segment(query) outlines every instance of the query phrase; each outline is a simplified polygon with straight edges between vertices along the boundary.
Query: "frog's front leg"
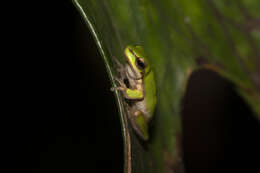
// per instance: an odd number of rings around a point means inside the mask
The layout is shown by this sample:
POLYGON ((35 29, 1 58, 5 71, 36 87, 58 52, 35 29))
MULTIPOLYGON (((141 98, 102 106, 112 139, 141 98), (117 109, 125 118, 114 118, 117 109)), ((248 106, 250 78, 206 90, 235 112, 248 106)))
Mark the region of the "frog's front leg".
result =
POLYGON ((137 89, 131 89, 127 88, 125 91, 126 97, 127 99, 132 100, 143 100, 144 98, 143 90, 137 89))
POLYGON ((143 98, 143 92, 139 90, 135 89, 136 90, 127 88, 120 86, 116 87, 111 88, 112 91, 118 90, 122 91, 122 92, 124 96, 124 98, 131 100, 143 100, 144 96, 143 98))
POLYGON ((111 88, 112 91, 118 90, 122 91, 122 92, 124 96, 124 98, 131 100, 141 100, 145 97, 144 96, 143 90, 139 89, 133 89, 129 88, 125 82, 127 81, 124 81, 116 77, 115 76, 115 80, 119 83, 120 86, 111 88))

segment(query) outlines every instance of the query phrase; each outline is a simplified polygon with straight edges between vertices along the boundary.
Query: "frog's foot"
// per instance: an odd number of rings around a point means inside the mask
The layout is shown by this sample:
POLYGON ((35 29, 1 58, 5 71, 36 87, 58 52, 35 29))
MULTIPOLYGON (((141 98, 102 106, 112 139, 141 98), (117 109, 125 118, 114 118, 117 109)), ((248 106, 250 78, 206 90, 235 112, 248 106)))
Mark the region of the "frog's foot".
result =
POLYGON ((116 77, 113 78, 118 82, 120 86, 114 87, 111 88, 111 91, 120 90, 121 91, 125 91, 127 88, 123 81, 116 77))
POLYGON ((127 87, 124 82, 125 81, 123 81, 120 79, 116 77, 113 78, 118 82, 121 87, 126 89, 127 87))
POLYGON ((115 65, 116 63, 116 70, 120 75, 121 77, 124 73, 125 75, 125 69, 123 65, 121 64, 117 58, 113 56, 112 60, 115 65))

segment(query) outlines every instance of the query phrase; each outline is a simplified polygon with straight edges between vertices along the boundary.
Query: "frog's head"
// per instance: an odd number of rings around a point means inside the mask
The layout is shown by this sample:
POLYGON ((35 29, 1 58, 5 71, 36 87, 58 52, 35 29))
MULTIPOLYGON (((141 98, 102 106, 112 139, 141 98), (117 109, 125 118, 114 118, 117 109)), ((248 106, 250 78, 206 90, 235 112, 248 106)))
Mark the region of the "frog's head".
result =
POLYGON ((127 46, 125 50, 125 55, 128 63, 133 71, 133 72, 137 74, 137 76, 141 76, 142 77, 149 73, 150 69, 150 64, 148 60, 145 55, 143 48, 140 46, 127 46))

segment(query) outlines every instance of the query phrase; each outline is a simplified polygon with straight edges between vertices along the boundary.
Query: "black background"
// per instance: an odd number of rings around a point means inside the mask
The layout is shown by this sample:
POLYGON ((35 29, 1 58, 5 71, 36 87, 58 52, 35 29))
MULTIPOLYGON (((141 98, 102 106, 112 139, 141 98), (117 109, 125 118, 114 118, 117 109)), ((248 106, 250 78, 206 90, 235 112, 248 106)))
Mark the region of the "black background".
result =
POLYGON ((34 3, 27 6, 22 6, 22 12, 17 13, 20 19, 15 30, 18 34, 13 43, 19 42, 16 46, 20 49, 13 53, 18 57, 17 67, 15 70, 15 92, 17 92, 16 99, 12 101, 18 102, 13 109, 17 112, 15 116, 11 118, 12 141, 12 146, 15 152, 15 169, 19 172, 112 172, 122 172, 123 168, 123 150, 120 123, 115 101, 113 94, 110 90, 111 85, 102 59, 99 54, 92 38, 80 15, 76 10, 71 1, 58 1, 60 2, 40 3, 34 3))
MULTIPOLYGON (((16 14, 8 20, 12 25, 8 29, 13 37, 9 37, 10 50, 8 56, 11 66, 6 73, 11 76, 8 80, 9 88, 7 103, 12 103, 6 114, 8 124, 4 132, 8 137, 8 147, 7 151, 12 160, 12 167, 18 172, 123 172, 123 150, 119 118, 114 97, 110 90, 111 86, 101 57, 89 32, 82 19, 70 1, 57 1, 43 4, 39 2, 21 6, 19 10, 14 10, 10 13, 16 14)), ((221 172, 225 170, 232 172, 238 171, 249 172, 256 171, 259 159, 255 159, 259 154, 259 124, 246 104, 237 94, 231 84, 212 72, 201 70, 193 74, 189 82, 187 93, 183 101, 184 153, 184 159, 188 173, 197 172, 221 172)))

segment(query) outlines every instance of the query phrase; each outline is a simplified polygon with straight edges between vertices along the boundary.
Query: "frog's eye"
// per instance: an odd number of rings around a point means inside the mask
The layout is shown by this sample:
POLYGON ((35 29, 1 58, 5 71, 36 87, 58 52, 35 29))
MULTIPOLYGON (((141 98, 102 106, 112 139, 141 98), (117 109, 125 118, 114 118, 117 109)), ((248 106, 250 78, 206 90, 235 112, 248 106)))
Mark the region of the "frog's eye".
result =
POLYGON ((136 63, 137 67, 141 70, 144 70, 146 66, 146 65, 143 59, 139 58, 136 58, 136 63))

